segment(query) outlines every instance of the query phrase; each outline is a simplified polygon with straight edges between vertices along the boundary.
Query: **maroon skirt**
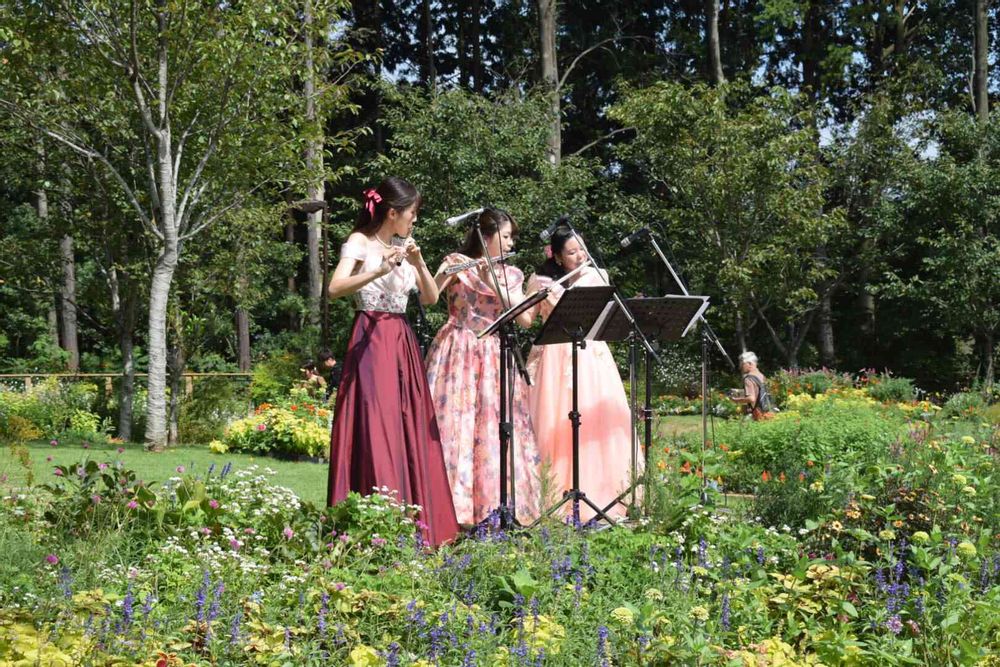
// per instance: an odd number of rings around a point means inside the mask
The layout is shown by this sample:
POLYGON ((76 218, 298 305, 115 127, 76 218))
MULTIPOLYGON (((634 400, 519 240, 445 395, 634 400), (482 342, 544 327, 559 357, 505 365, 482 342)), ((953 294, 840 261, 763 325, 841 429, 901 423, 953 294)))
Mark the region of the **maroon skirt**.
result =
POLYGON ((330 466, 327 504, 332 505, 344 499, 351 490, 366 495, 383 486, 398 492, 400 501, 421 506, 420 520, 428 526, 423 535, 429 543, 436 546, 455 538, 458 527, 440 441, 439 431, 423 362, 414 333, 404 315, 372 311, 358 311, 343 364, 343 377, 337 395, 331 440, 330 466))

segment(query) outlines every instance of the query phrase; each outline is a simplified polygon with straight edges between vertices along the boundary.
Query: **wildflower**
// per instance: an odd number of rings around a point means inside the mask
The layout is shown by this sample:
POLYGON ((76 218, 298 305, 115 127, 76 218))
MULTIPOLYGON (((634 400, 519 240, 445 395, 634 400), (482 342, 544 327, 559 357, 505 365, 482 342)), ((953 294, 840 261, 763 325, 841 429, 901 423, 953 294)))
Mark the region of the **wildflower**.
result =
POLYGON ((290 527, 287 526, 283 529, 282 533, 285 538, 286 539, 290 540, 294 536, 294 532, 290 527))
POLYGON ((617 622, 624 626, 631 626, 634 622, 634 613, 626 607, 619 607, 611 611, 611 617, 617 622))
POLYGON ((57 555, 50 553, 45 557, 45 561, 51 565, 55 565, 59 563, 59 559, 57 555))
POLYGON ((964 444, 970 445, 975 443, 975 438, 971 437, 973 436, 966 435, 961 438, 961 442, 964 444))
POLYGON ((930 541, 930 536, 924 531, 915 531, 911 536, 911 540, 915 543, 920 544, 924 544, 930 541))
POLYGON ((705 622, 709 617, 709 611, 705 606, 699 605, 694 607, 690 611, 691 616, 697 620, 701 622, 705 622))
POLYGON ((54 471, 54 475, 57 476, 63 476, 63 473, 61 469, 57 468, 54 471))
POLYGON ((103 462, 98 464, 98 469, 103 471, 104 470, 108 467, 107 463, 103 463, 103 462))
POLYGON ((186 470, 185 466, 184 465, 180 465, 175 468, 175 471, 179 474, 184 474, 186 470))
POLYGON ((891 633, 895 635, 899 633, 902 629, 902 621, 898 615, 894 615, 885 622, 885 626, 891 633))
POLYGON ((232 550, 234 551, 238 551, 241 547, 242 546, 240 542, 234 538, 232 538, 229 543, 232 550))
POLYGON ((962 493, 969 496, 975 496, 977 492, 975 488, 971 486, 964 486, 962 489, 962 493))
POLYGON ((843 527, 841 523, 841 522, 835 520, 829 524, 830 529, 834 531, 835 532, 839 532, 841 531, 843 527))
POLYGON ((957 545, 956 550, 960 557, 970 559, 975 557, 977 553, 975 545, 968 541, 962 541, 957 545))
POLYGON ((821 481, 817 480, 809 485, 809 489, 814 492, 819 493, 824 490, 824 485, 821 481))
POLYGON ((724 630, 729 630, 730 626, 730 602, 728 593, 723 595, 721 603, 722 606, 720 622, 724 630))
POLYGON ((102 499, 100 495, 96 494, 92 494, 91 499, 92 503, 96 505, 100 503, 102 499))
POLYGON ((662 592, 658 589, 654 588, 650 588, 645 591, 644 595, 647 600, 654 601, 662 601, 664 597, 662 592))
POLYGON ((52 439, 49 444, 50 444, 51 447, 56 447, 58 444, 58 440, 54 439, 52 439))
POLYGON ((220 505, 218 501, 214 499, 210 499, 208 503, 211 509, 217 509, 221 506, 220 505))
POLYGON ((138 505, 138 503, 135 499, 131 499, 126 505, 127 509, 132 510, 137 509, 138 505))
POLYGON ((762 481, 766 483, 770 481, 771 480, 771 476, 769 472, 765 470, 765 471, 762 472, 761 477, 762 481))
POLYGON ((878 538, 885 540, 894 540, 896 535, 895 531, 888 529, 884 529, 878 533, 878 538))
POLYGON ((261 432, 265 431, 266 429, 266 424, 262 423, 257 425, 257 430, 261 432))
POLYGON ((125 449, 122 447, 118 447, 116 451, 117 451, 118 454, 121 454, 125 452, 125 449))

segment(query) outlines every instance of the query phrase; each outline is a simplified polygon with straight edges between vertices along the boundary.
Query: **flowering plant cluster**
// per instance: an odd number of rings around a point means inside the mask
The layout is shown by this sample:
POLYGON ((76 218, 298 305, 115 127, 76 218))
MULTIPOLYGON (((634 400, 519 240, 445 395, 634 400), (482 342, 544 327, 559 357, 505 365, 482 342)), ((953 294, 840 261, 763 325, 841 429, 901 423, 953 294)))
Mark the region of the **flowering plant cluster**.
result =
POLYGON ((260 404, 252 415, 231 423, 227 428, 221 441, 211 443, 212 450, 222 453, 227 451, 260 454, 269 454, 281 457, 320 457, 326 455, 329 443, 328 409, 308 402, 284 405, 260 404))

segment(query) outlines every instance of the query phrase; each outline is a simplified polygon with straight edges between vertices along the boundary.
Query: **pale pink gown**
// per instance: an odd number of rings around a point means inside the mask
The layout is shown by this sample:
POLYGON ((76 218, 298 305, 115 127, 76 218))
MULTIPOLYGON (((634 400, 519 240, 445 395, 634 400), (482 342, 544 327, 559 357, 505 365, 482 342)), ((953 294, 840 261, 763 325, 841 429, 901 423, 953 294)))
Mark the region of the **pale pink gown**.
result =
MULTIPOLYGON (((578 351, 578 408, 581 415, 580 434, 580 488, 592 502, 603 508, 629 486, 631 473, 630 452, 631 415, 620 374, 608 345, 603 342, 587 341, 586 347, 578 351)), ((568 415, 572 408, 572 393, 571 343, 532 347, 527 364, 533 383, 529 390, 529 408, 539 453, 549 468, 549 476, 559 500, 572 483, 572 429, 568 415)), ((546 321, 564 291, 558 284, 551 295, 539 305, 541 317, 546 321)), ((574 286, 594 286, 606 284, 596 270, 588 268, 582 271, 574 286)), ((528 282, 527 293, 552 284, 553 280, 534 274, 528 282)), ((581 503, 581 518, 585 521, 595 515, 587 506, 581 503)), ((612 516, 622 516, 624 509, 619 503, 607 513, 612 516)))

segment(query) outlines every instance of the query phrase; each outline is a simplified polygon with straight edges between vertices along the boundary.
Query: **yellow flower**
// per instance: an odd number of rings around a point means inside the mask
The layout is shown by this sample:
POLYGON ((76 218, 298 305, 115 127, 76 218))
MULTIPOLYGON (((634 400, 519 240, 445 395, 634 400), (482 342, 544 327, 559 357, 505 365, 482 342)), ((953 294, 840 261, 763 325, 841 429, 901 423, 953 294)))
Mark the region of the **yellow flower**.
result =
POLYGON ((975 438, 971 437, 973 436, 966 435, 961 438, 961 443, 970 445, 975 443, 975 438))
POLYGON ((531 615, 525 617, 523 621, 523 630, 529 646, 536 651, 543 651, 547 654, 559 654, 565 635, 565 630, 562 625, 553 621, 545 615, 531 615))
POLYGON ((349 663, 350 667, 380 667, 382 660, 377 651, 372 647, 365 645, 360 645, 351 650, 349 657, 349 663))
POLYGON ((708 620, 709 614, 708 609, 704 606, 700 605, 692 608, 690 611, 691 616, 697 620, 703 622, 708 620))
POLYGON ((213 453, 219 454, 223 454, 227 452, 229 448, 226 444, 218 440, 212 440, 209 444, 209 450, 213 453))
POLYGON ((964 475, 958 474, 952 474, 952 480, 956 485, 963 486, 967 484, 967 479, 964 475))
POLYGON ((911 536, 912 542, 919 544, 924 544, 930 541, 930 536, 924 531, 915 531, 911 536))
POLYGON ((644 595, 647 600, 654 601, 662 601, 664 597, 662 592, 658 589, 654 588, 650 588, 645 591, 644 595))
POLYGON ((971 496, 975 496, 976 494, 976 490, 974 487, 970 486, 965 486, 962 488, 962 492, 967 495, 971 496))
POLYGON ((832 521, 829 525, 830 529, 834 531, 835 532, 840 532, 843 528, 842 524, 838 521, 832 521))
POLYGON ((968 559, 974 558, 977 554, 976 546, 971 543, 972 542, 964 541, 958 544, 956 548, 957 553, 962 557, 968 559))
POLYGON ((879 538, 885 540, 890 540, 895 539, 895 531, 886 529, 879 532, 878 535, 879 538))
POLYGON ((824 485, 822 482, 817 480, 809 485, 810 490, 815 491, 813 492, 819 493, 824 490, 824 485))
POLYGON ((634 613, 626 607, 620 607, 611 611, 611 617, 616 621, 624 626, 631 626, 634 622, 634 613))

